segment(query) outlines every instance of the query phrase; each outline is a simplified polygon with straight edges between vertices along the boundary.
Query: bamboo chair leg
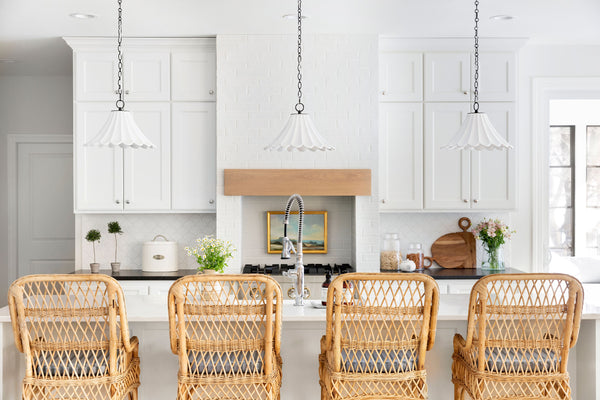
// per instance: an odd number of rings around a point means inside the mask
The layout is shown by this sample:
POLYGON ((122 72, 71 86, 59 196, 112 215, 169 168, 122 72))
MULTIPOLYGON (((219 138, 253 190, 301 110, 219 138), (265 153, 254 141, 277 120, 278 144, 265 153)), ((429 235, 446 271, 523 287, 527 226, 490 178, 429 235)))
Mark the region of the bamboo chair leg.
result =
POLYGON ((464 391, 463 387, 458 384, 455 384, 454 387, 454 400, 463 400, 464 396, 464 391))

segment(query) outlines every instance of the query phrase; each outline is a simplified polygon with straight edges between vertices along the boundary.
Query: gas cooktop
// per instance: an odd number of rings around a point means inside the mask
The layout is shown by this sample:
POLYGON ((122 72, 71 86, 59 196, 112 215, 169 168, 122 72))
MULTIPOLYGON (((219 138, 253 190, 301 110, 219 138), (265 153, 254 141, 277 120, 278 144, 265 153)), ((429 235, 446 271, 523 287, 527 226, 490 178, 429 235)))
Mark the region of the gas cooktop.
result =
MULTIPOLYGON (((329 272, 334 275, 342 274, 350 272, 354 272, 354 270, 350 264, 344 264, 342 264, 318 264, 305 264, 304 267, 305 275, 324 275, 329 272)), ((281 264, 263 265, 244 264, 243 273, 253 273, 273 275, 281 275, 283 271, 295 268, 293 264, 281 264)))

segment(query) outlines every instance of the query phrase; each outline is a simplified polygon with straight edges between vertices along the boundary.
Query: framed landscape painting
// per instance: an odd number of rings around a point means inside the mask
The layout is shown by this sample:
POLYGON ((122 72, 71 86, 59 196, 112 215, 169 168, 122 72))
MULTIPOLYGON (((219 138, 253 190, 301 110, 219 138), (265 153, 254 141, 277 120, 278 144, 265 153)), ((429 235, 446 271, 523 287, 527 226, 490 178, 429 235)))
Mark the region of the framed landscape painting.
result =
MULTIPOLYGON (((304 216, 302 245, 304 254, 319 253, 327 253, 327 211, 305 211, 304 216)), ((284 212, 280 211, 267 211, 267 252, 272 254, 281 252, 282 247, 284 212)), ((297 246, 298 226, 299 215, 297 211, 290 213, 289 222, 287 231, 288 237, 294 244, 294 250, 297 246)))

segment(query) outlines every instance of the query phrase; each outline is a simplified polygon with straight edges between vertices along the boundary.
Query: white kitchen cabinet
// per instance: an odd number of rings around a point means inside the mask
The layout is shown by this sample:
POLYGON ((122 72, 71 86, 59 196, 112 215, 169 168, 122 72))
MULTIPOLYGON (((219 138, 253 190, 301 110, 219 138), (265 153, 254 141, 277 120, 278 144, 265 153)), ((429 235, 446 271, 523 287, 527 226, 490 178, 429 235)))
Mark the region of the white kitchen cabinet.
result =
POLYGON ((385 211, 422 209, 423 183, 423 103, 380 103, 379 127, 380 131, 379 170, 380 210, 385 211))
MULTIPOLYGON (((168 101, 170 97, 170 54, 166 52, 158 52, 152 53, 132 51, 123 54, 124 66, 123 86, 125 91, 124 95, 126 101, 168 101)), ((116 51, 107 51, 103 50, 79 52, 75 53, 75 69, 74 73, 75 101, 116 101, 118 92, 117 69, 117 58, 116 51)))
POLYGON ((170 122, 169 103, 127 103, 126 108, 131 111, 136 122, 145 135, 156 145, 157 149, 145 150, 120 149, 91 147, 86 145, 98 132, 106 121, 112 107, 110 103, 76 103, 75 108, 76 129, 75 134, 75 210, 80 211, 140 211, 170 209, 170 122))
POLYGON ((428 102, 451 101, 470 101, 471 66, 470 52, 433 52, 431 53, 425 53, 424 80, 424 99, 428 102))
POLYGON ((172 101, 216 101, 216 55, 214 48, 201 51, 188 52, 178 51, 173 52, 172 57, 172 101))
POLYGON ((418 52, 411 52, 389 51, 380 53, 379 64, 379 80, 380 84, 379 101, 384 102, 400 102, 404 101, 417 102, 423 100, 423 54, 418 52))
POLYGON ((172 209, 180 211, 213 211, 217 208, 215 204, 216 194, 216 156, 215 152, 216 144, 216 133, 215 102, 173 102, 172 107, 172 209))
MULTIPOLYGON (((516 101, 516 56, 514 52, 499 52, 484 52, 480 53, 479 97, 479 101, 516 101)), ((475 55, 471 55, 473 63, 475 55)))
MULTIPOLYGON (((469 103, 427 103, 425 107, 425 129, 424 208, 432 210, 481 209, 513 209, 515 204, 514 185, 514 150, 490 151, 444 150, 440 148, 447 143, 460 127, 467 113, 471 111, 469 103)), ((515 144, 514 125, 514 105, 510 103, 482 103, 480 108, 481 112, 487 112, 494 127, 511 143, 515 144)))

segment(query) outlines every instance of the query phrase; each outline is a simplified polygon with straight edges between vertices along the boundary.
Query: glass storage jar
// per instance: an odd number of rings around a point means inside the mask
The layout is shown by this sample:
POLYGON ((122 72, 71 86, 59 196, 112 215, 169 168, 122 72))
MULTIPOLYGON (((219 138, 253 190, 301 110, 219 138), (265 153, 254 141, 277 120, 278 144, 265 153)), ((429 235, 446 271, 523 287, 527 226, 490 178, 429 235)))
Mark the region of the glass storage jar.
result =
POLYGON ((397 233, 386 233, 384 236, 380 256, 380 269, 382 272, 391 271, 398 271, 400 264, 402 261, 402 255, 400 249, 400 242, 399 237, 397 233))

